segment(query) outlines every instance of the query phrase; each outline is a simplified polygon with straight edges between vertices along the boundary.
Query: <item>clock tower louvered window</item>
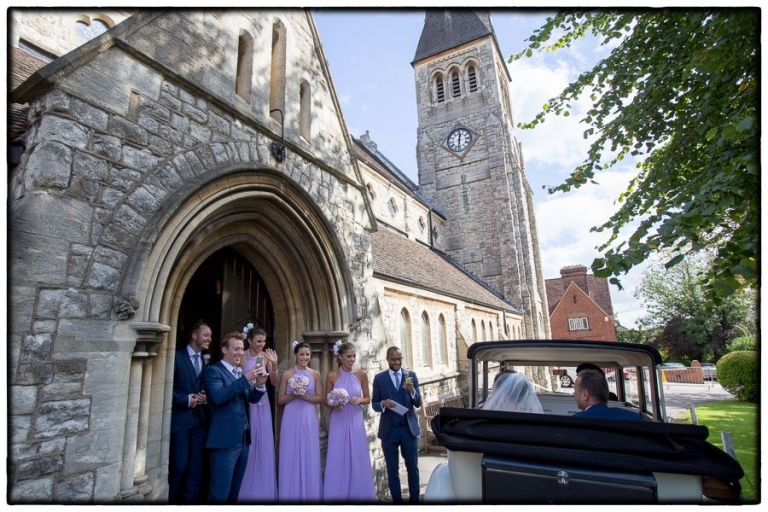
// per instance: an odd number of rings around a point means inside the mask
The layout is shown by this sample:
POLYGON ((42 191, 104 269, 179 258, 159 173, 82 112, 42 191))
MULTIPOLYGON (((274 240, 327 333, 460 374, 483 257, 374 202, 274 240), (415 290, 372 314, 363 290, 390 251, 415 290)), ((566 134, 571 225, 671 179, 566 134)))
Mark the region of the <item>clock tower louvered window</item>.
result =
POLYGON ((441 103, 445 101, 445 96, 443 76, 442 74, 438 74, 435 79, 436 92, 437 102, 441 103))
POLYGON ((461 90, 460 79, 458 71, 453 71, 451 74, 452 97, 456 98, 461 95, 461 90))

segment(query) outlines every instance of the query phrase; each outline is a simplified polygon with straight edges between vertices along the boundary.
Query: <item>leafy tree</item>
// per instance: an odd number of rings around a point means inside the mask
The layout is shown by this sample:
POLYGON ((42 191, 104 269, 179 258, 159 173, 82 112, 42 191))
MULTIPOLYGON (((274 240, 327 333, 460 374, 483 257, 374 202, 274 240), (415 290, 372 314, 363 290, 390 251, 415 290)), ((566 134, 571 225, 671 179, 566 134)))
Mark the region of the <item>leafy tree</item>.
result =
MULTIPOLYGON (((713 257, 707 252, 691 256, 674 267, 667 269, 661 261, 653 261, 645 271, 640 285, 634 293, 635 297, 642 300, 647 313, 638 322, 641 327, 655 331, 655 335, 650 343, 670 358, 686 362, 695 359, 702 361, 718 359, 728 351, 727 344, 730 340, 756 329, 756 295, 753 290, 742 290, 716 305, 709 303, 705 297, 705 291, 701 284, 701 277, 710 267, 713 257)), ((665 253, 662 259, 671 257, 665 253)))
POLYGON ((730 341, 727 346, 729 352, 738 351, 757 351, 758 349, 756 337, 753 335, 744 335, 746 336, 741 336, 730 341))
POLYGON ((561 11, 533 33, 525 50, 509 58, 510 62, 538 51, 556 51, 591 33, 605 44, 616 44, 609 56, 581 75, 559 95, 549 101, 530 123, 519 125, 524 128, 534 128, 550 114, 568 116, 575 100, 588 93, 593 106, 581 121, 586 125, 583 137, 593 139, 586 159, 562 184, 549 188, 549 192, 565 191, 595 182, 597 171, 609 169, 630 155, 640 161, 637 175, 618 199, 621 207, 607 222, 591 230, 611 233, 607 242, 598 248, 604 254, 590 265, 596 277, 610 277, 610 282, 621 287, 618 277, 660 250, 669 249, 676 255, 666 263, 668 269, 706 247, 716 252, 706 276, 707 299, 716 304, 741 289, 756 285, 759 218, 759 125, 758 120, 760 11, 756 8, 686 10, 652 9, 641 11, 561 11), (620 240, 619 232, 632 224, 635 230, 628 240, 620 240))

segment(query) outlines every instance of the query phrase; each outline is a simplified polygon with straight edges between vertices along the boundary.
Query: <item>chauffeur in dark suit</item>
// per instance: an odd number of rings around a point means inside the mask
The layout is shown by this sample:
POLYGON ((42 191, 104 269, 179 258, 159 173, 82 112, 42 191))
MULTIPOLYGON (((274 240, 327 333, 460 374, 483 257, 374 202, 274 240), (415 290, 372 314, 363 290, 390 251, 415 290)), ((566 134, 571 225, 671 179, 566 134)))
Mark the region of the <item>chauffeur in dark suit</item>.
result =
POLYGON ((609 390, 605 375, 602 370, 586 369, 579 372, 575 383, 573 395, 578 407, 582 410, 572 416, 579 417, 626 420, 633 421, 642 421, 642 416, 636 412, 622 408, 616 408, 608 407, 609 390))
POLYGON ((265 383, 268 376, 262 365, 257 365, 244 374, 239 366, 244 350, 243 335, 238 332, 230 332, 224 336, 221 346, 222 358, 217 364, 207 366, 204 378, 204 384, 211 416, 206 445, 209 451, 211 480, 208 495, 208 503, 236 503, 247 463, 250 440, 249 410, 248 402, 257 403, 266 391, 265 383))
POLYGON ((419 493, 418 444, 419 427, 414 408, 421 407, 422 401, 415 373, 401 368, 402 362, 402 353, 398 347, 390 347, 387 351, 387 360, 389 369, 377 374, 374 379, 372 404, 375 411, 382 413, 379 425, 378 437, 381 441, 387 469, 388 483, 393 503, 401 503, 402 499, 399 474, 399 464, 398 447, 400 447, 406 466, 408 477, 409 498, 410 503, 419 503, 419 493), (395 410, 397 403, 408 409, 403 415, 398 414, 395 410))
POLYGON ((204 497, 201 493, 202 476, 208 421, 207 402, 203 386, 204 363, 201 350, 209 345, 211 340, 211 329, 204 323, 200 322, 192 326, 189 343, 175 352, 169 467, 169 503, 197 503, 204 497))

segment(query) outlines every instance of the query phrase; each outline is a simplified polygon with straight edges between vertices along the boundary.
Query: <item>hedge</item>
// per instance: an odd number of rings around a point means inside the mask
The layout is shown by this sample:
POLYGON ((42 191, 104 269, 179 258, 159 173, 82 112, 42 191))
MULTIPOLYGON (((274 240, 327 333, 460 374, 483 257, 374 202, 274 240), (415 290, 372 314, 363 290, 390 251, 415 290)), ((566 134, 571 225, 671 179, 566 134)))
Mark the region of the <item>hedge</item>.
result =
POLYGON ((759 398, 759 354, 755 351, 736 351, 727 354, 720 359, 717 364, 717 374, 719 383, 730 393, 740 400, 757 403, 759 398))

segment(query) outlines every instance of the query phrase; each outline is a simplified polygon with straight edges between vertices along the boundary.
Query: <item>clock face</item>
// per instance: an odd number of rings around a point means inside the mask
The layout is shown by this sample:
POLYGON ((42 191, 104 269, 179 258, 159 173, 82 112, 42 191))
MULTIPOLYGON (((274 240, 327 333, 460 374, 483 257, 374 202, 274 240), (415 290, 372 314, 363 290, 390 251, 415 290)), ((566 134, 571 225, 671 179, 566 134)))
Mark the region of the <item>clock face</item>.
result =
POLYGON ((447 145, 449 149, 455 152, 462 152, 468 147, 472 140, 472 134, 466 128, 458 128, 449 134, 447 141, 447 145))

